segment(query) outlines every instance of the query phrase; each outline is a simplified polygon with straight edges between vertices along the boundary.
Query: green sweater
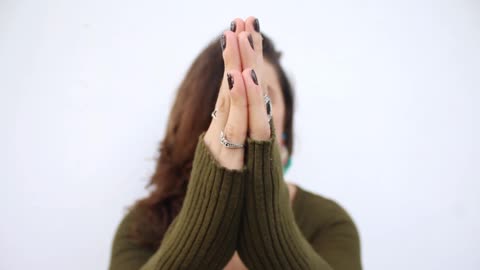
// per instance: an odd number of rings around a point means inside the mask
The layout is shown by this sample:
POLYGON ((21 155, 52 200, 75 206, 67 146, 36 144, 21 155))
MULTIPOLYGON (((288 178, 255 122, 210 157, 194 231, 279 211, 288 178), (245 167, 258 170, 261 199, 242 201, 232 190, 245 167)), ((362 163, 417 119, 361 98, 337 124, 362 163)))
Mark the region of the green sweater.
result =
POLYGON ((237 249, 243 263, 250 269, 317 269, 354 270, 361 269, 360 244, 358 232, 354 223, 346 211, 334 201, 309 192, 299 187, 291 205, 288 189, 283 177, 282 167, 275 135, 266 141, 258 141, 247 139, 246 164, 242 170, 230 170, 220 166, 204 143, 205 132, 199 136, 194 158, 192 170, 182 209, 167 230, 159 248, 155 250, 135 245, 129 238, 129 226, 135 218, 135 211, 128 213, 120 224, 114 237, 110 265, 110 270, 128 270, 139 269, 146 270, 169 269, 223 269, 237 249))

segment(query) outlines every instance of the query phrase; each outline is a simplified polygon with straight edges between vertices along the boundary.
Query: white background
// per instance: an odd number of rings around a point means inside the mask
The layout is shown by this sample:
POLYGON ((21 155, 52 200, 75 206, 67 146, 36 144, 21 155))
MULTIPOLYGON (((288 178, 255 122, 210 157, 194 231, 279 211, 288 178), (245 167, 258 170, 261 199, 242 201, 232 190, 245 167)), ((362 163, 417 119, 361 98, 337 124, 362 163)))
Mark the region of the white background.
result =
POLYGON ((0 269, 105 269, 108 265, 113 234, 127 206, 146 194, 144 187, 153 171, 158 145, 164 134, 167 117, 175 91, 195 56, 236 17, 257 16, 264 31, 284 53, 283 63, 295 85, 297 98, 295 155, 287 179, 305 188, 339 201, 354 218, 361 233, 364 269, 480 269, 480 149, 479 145, 480 35, 480 2, 472 1, 293 1, 284 4, 279 1, 150 1, 0 1, 0 269))

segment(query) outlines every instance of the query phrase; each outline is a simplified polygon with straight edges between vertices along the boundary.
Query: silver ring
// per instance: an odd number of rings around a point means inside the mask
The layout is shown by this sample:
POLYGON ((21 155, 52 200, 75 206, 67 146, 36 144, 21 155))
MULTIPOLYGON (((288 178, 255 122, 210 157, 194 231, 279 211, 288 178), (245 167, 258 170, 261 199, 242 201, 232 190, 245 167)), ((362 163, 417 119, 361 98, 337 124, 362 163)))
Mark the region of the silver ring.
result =
POLYGON ((217 109, 213 109, 215 110, 211 113, 211 117, 213 118, 216 118, 217 109))
POLYGON ((272 118, 272 105, 270 97, 266 94, 264 96, 264 100, 266 107, 268 118, 268 122, 270 122, 272 118))
POLYGON ((221 131, 220 136, 220 143, 226 147, 229 148, 243 148, 244 146, 244 144, 238 144, 230 142, 225 138, 225 135, 223 131, 221 131))

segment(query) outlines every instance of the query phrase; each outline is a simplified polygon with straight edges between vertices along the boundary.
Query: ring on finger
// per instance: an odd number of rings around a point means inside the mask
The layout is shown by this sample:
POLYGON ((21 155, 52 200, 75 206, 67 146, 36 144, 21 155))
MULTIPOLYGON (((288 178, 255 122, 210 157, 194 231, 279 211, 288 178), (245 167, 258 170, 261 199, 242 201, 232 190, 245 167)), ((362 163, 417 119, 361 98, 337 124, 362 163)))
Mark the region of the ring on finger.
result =
POLYGON ((244 146, 244 144, 241 144, 233 143, 227 140, 223 131, 221 131, 220 136, 220 143, 223 145, 228 148, 243 148, 244 146))
POLYGON ((216 115, 218 111, 216 110, 218 109, 214 109, 211 114, 212 119, 213 118, 214 118, 218 117, 216 115))

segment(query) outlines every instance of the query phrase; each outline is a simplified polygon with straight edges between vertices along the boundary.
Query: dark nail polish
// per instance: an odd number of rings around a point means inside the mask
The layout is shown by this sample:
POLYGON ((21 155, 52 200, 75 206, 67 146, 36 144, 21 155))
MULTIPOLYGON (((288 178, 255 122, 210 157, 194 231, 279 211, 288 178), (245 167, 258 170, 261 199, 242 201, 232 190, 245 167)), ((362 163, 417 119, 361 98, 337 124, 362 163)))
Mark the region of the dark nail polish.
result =
POLYGON ((234 84, 234 80, 232 75, 229 73, 227 73, 227 78, 229 89, 232 90, 234 84))
POLYGON ((230 25, 230 30, 233 32, 237 31, 236 30, 236 22, 234 21, 232 21, 230 25))
POLYGON ((254 48, 253 39, 251 34, 248 35, 248 40, 250 44, 250 45, 252 48, 253 50, 254 48))
POLYGON ((258 84, 258 82, 256 74, 254 70, 252 68, 251 72, 251 76, 253 81, 257 86, 258 84))
POLYGON ((256 18, 253 23, 253 28, 254 26, 255 31, 260 32, 260 29, 259 20, 256 18))
POLYGON ((224 34, 222 34, 221 39, 221 43, 222 51, 225 50, 226 46, 226 38, 224 34))

